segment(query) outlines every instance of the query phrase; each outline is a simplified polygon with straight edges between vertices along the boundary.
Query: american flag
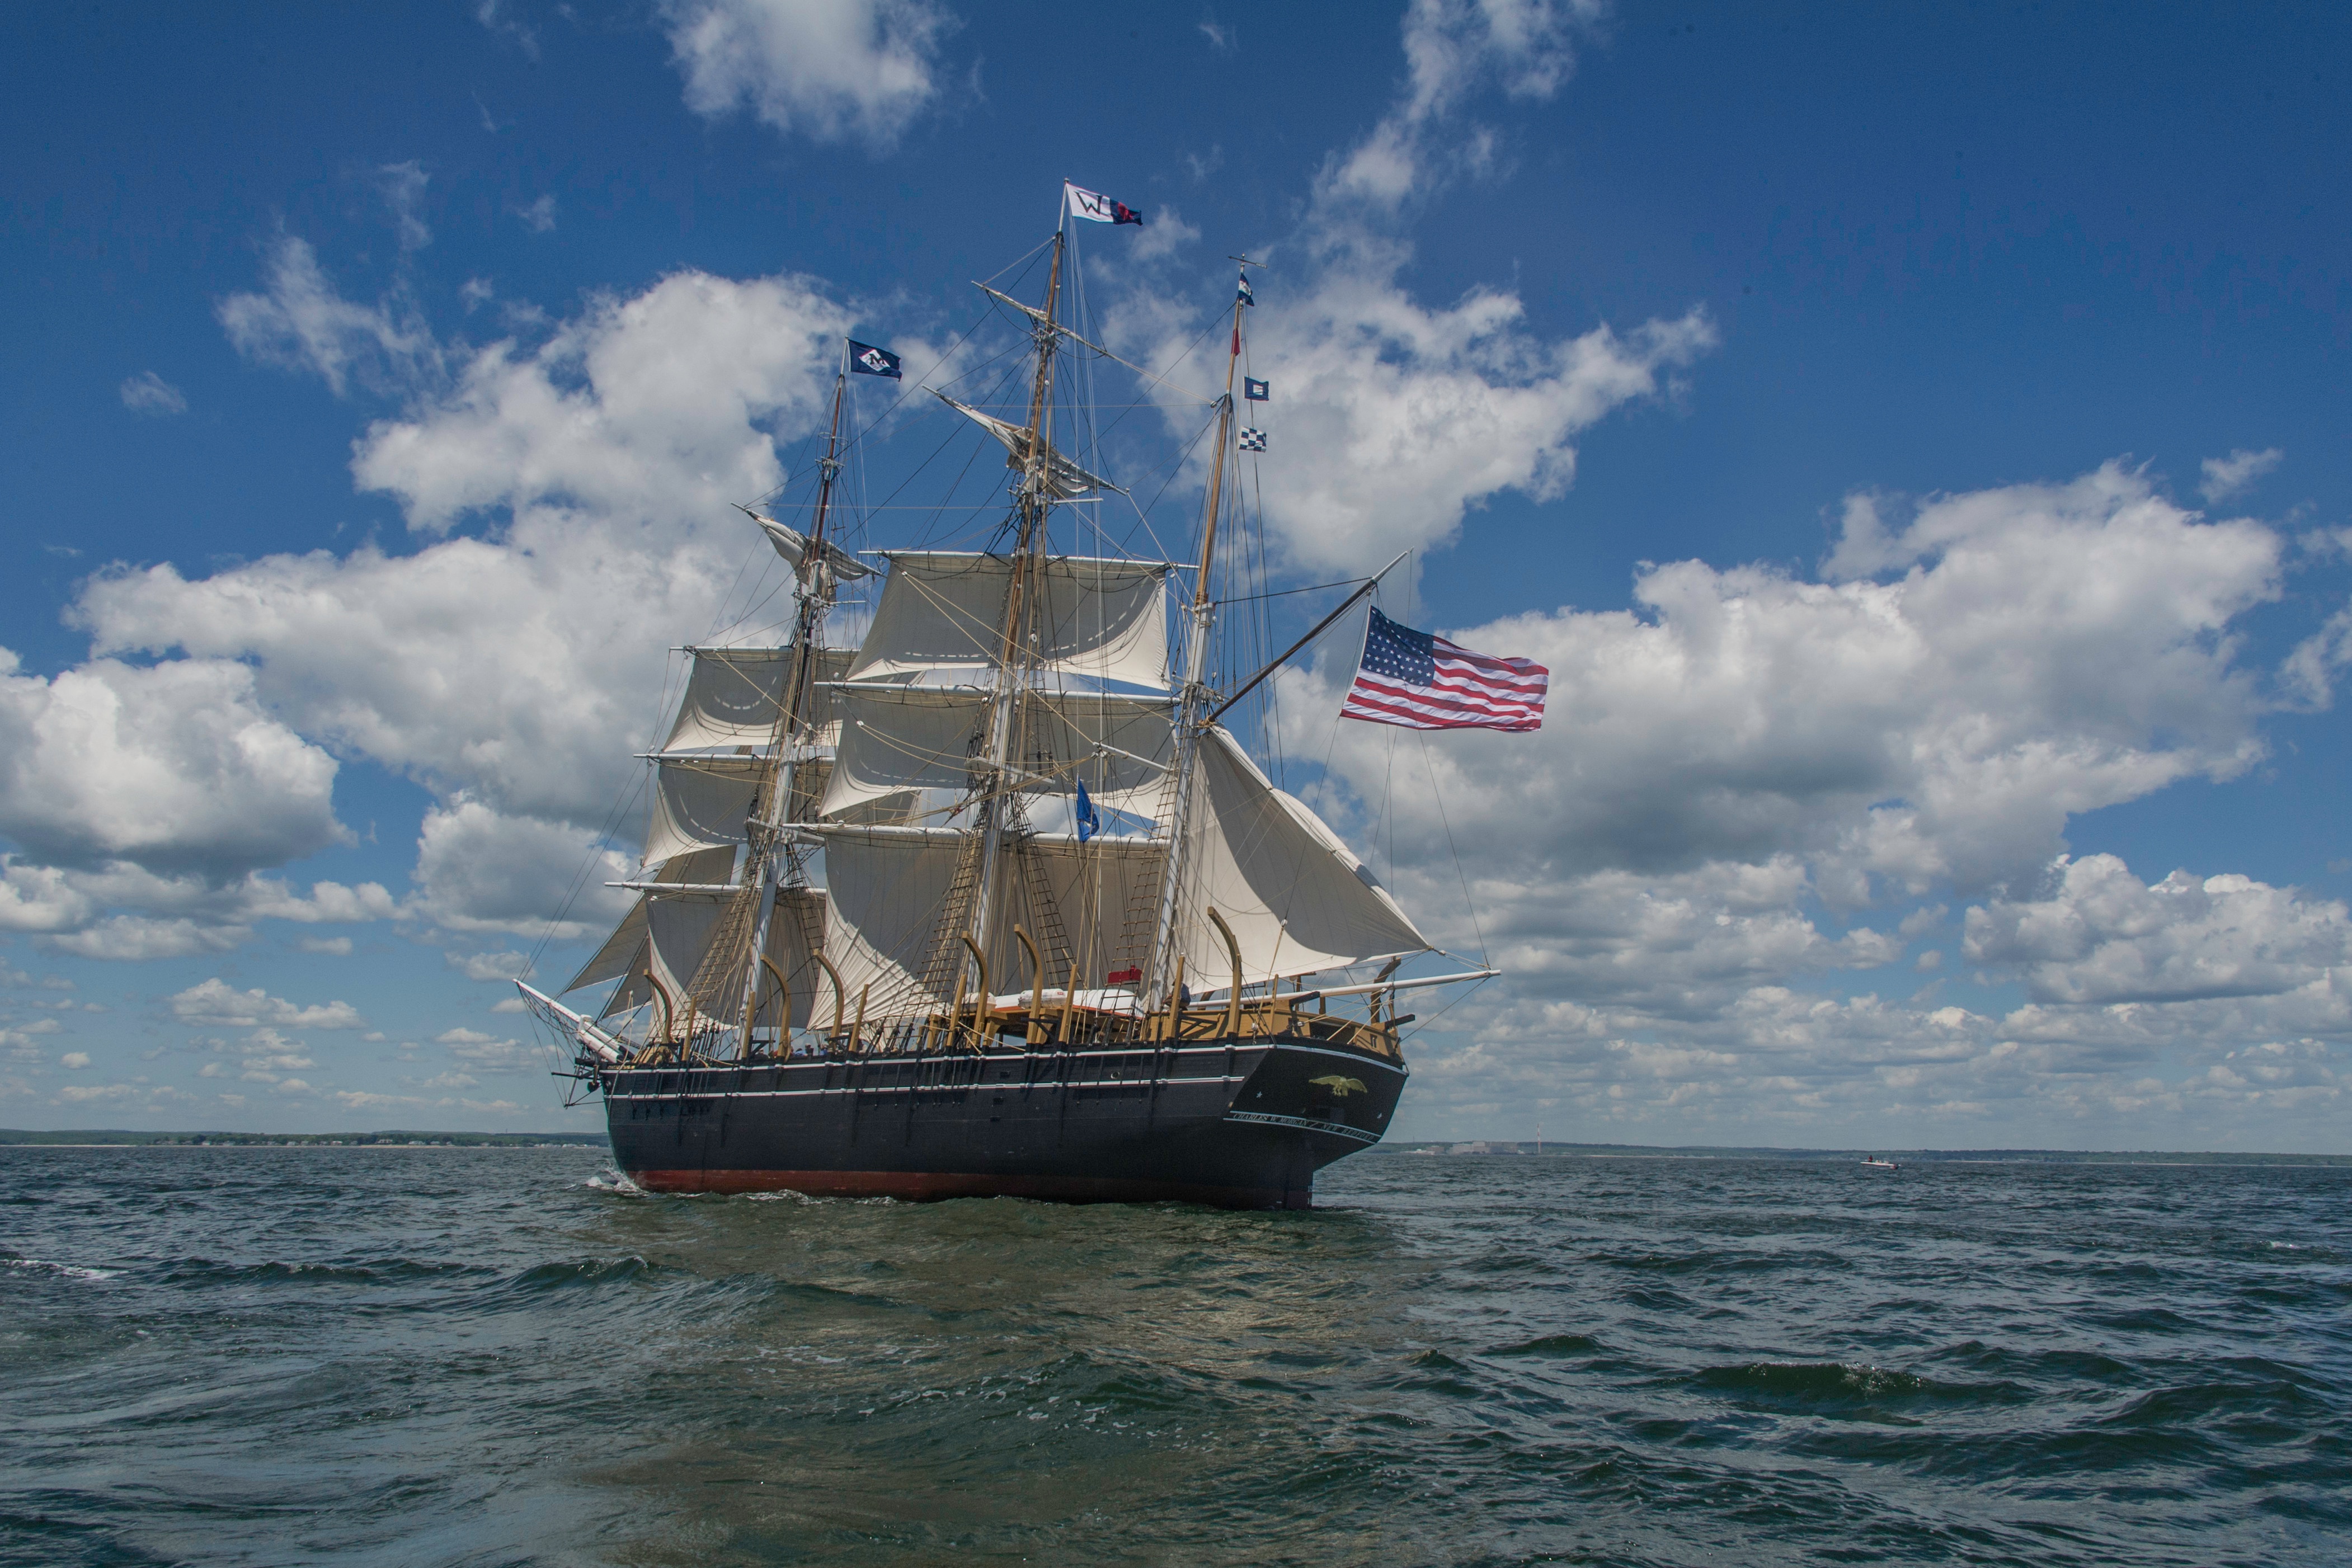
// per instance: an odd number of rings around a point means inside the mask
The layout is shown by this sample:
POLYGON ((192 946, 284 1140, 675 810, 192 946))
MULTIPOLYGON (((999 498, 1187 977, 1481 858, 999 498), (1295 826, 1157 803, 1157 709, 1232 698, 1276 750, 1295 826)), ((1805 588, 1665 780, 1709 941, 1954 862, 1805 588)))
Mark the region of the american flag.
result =
POLYGON ((1359 670, 1341 710, 1341 716, 1421 729, 1483 727, 1521 732, 1538 729, 1548 686, 1549 669, 1526 659, 1496 657, 1465 649, 1442 637, 1396 623, 1372 609, 1359 670))

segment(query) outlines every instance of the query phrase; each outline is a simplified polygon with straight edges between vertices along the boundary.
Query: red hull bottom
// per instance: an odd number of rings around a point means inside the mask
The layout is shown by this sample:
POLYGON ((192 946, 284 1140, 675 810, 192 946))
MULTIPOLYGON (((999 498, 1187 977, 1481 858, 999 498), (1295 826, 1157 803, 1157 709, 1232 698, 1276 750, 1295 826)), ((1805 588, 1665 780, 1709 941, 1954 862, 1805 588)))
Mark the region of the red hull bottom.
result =
POLYGON ((630 1176, 640 1187, 664 1193, 734 1193, 790 1191, 814 1197, 887 1197, 906 1201, 932 1201, 967 1197, 1012 1197, 1059 1202, 1181 1202, 1231 1208, 1311 1208, 1311 1188, 1235 1187, 1111 1177, 959 1173, 748 1170, 637 1170, 630 1176))

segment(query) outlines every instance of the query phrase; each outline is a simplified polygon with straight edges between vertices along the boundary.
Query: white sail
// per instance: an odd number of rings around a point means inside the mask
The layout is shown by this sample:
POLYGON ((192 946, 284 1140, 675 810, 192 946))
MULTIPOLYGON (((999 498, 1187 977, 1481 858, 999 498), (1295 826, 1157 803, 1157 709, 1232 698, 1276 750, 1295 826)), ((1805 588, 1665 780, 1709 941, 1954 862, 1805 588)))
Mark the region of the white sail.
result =
MULTIPOLYGON (((659 748, 661 752, 730 750, 748 747, 764 755, 770 745, 794 655, 792 648, 690 648, 693 664, 676 716, 659 748)), ((815 649, 810 695, 803 716, 818 739, 832 718, 826 685, 840 678, 854 656, 854 650, 815 649)))
MULTIPOLYGON (((646 905, 650 894, 640 893, 632 907, 603 946, 561 989, 562 993, 610 980, 626 972, 637 958, 647 936, 646 905)), ((667 883, 704 884, 725 883, 730 876, 733 854, 730 848, 697 851, 664 861, 650 880, 667 883)))
MULTIPOLYGON (((611 1019, 659 1001, 648 976, 656 976, 681 1009, 685 1005, 689 983, 701 964, 730 900, 731 894, 651 894, 641 900, 643 935, 624 971, 625 977, 601 1009, 601 1016, 611 1019)), ((786 890, 769 925, 766 952, 770 961, 784 973, 792 990, 791 1024, 805 1028, 823 991, 821 1021, 830 1026, 831 991, 811 958, 801 914, 822 948, 826 923, 826 894, 821 890, 786 890)), ((740 988, 727 985, 708 999, 699 1016, 730 1027, 740 1021, 740 988)), ((772 1029, 775 1022, 773 978, 761 970, 760 1026, 772 1029)), ((660 1005, 655 1006, 652 1026, 657 1032, 660 1005)), ((673 1029, 683 1028, 683 1018, 672 1019, 673 1029)))
MULTIPOLYGON (((964 790, 986 762, 982 746, 992 695, 977 689, 859 685, 852 683, 833 690, 843 721, 837 758, 818 815, 832 818, 864 803, 908 789, 964 790)), ((1173 747, 1171 707, 1168 699, 1092 693, 1060 695, 1028 693, 1024 697, 1013 764, 1026 776, 1013 781, 1068 795, 1080 779, 1107 810, 1132 810, 1136 800, 1157 801, 1173 747)))
MULTIPOLYGON (((810 543, 809 537, 763 513, 745 508, 765 534, 780 557, 803 576, 810 543)), ((871 575, 872 569, 830 543, 824 547, 823 559, 828 570, 840 580, 855 580, 871 575)))
MULTIPOLYGON (((1008 556, 956 552, 908 552, 890 555, 891 570, 870 628, 846 674, 851 682, 933 680, 979 686, 1001 662, 1001 636, 1014 561, 1008 556)), ((1171 569, 1163 564, 1063 556, 1046 559, 1043 577, 1044 635, 1036 661, 1041 674, 1156 690, 1167 688, 1167 581, 1171 569)))
POLYGON ((770 648, 694 648, 687 650, 694 660, 677 713, 659 749, 663 751, 728 749, 744 746, 764 747, 772 737, 779 708, 780 695, 790 672, 793 650, 770 648))
MULTIPOLYGON (((1347 846, 1305 804, 1272 786, 1226 731, 1215 727, 1199 748, 1200 784, 1183 870, 1184 903, 1177 937, 1192 988, 1207 991, 1231 983, 1233 956, 1205 914, 1213 907, 1235 935, 1245 985, 1291 977, 1429 950, 1429 943, 1347 846)), ((1134 940, 1129 913, 1157 884, 1166 846, 1152 839, 1097 837, 1082 845, 1069 834, 1024 834, 1009 852, 1004 895, 994 904, 984 941, 993 990, 1009 993, 1027 982, 1026 961, 1011 930, 1018 922, 1035 934, 1056 926, 1066 934, 1067 953, 1047 956, 1048 983, 1062 985, 1069 958, 1077 961, 1082 988, 1108 983, 1108 974, 1142 957, 1121 946, 1134 940), (1034 905, 1050 899, 1053 919, 1034 905)), ((824 842, 833 907, 827 950, 853 992, 865 983, 893 1002, 910 1002, 931 953, 965 840, 950 828, 872 829, 820 823, 803 829, 824 842)))
POLYGON ((683 1002, 693 977, 708 952, 715 930, 733 894, 667 894, 648 901, 649 965, 672 997, 683 1002))
POLYGON ((1182 875, 1181 950, 1195 989, 1227 983, 1233 961, 1204 913, 1213 907, 1235 933, 1246 983, 1313 973, 1371 960, 1428 951, 1430 945, 1390 895, 1330 829, 1302 802, 1274 787, 1228 732, 1219 726, 1204 735, 1198 751, 1200 772, 1182 875))
MULTIPOLYGON (((822 824, 807 829, 824 841, 831 905, 825 948, 852 996, 866 986, 877 1002, 904 1014, 950 999, 920 998, 919 982, 939 938, 938 924, 964 846, 964 836, 954 830, 822 824)), ((1148 841, 1097 840, 1082 846, 1070 835, 1028 835, 1007 853, 1008 891, 993 906, 984 941, 992 991, 1009 992, 1030 984, 1027 958, 1013 930, 1020 925, 1041 945, 1048 986, 1064 987, 1075 962, 1083 988, 1100 984, 1103 972, 1138 961, 1142 955, 1124 953, 1130 906, 1153 885, 1159 857, 1148 841)))
POLYGON ((768 764, 755 757, 717 757, 694 758, 666 758, 656 763, 654 796, 643 847, 642 862, 647 867, 696 849, 744 843, 746 822, 768 764))
POLYGON ((906 999, 916 988, 929 954, 939 918, 957 866, 961 843, 954 833, 866 830, 824 832, 829 913, 825 951, 853 996, 866 988, 888 1007, 906 999))
MULTIPOLYGON (((1032 438, 1026 426, 998 419, 932 389, 936 397, 982 427, 1008 450, 1007 467, 1026 468, 1032 438)), ((1053 496, 1065 500, 1081 498, 1101 490, 1120 488, 1085 470, 1059 452, 1048 446, 1046 488, 1053 496)))

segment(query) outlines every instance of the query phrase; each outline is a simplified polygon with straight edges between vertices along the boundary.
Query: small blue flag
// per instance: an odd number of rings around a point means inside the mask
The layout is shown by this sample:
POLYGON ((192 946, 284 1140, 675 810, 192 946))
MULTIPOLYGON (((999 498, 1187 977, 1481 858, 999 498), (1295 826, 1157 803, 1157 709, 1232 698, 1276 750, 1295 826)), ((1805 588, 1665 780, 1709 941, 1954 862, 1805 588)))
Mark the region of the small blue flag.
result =
POLYGON ((1083 845, 1098 832, 1100 825, 1098 814, 1082 781, 1076 781, 1076 801, 1075 817, 1078 841, 1083 845))
POLYGON ((851 370, 856 372, 902 380, 901 356, 879 348, 853 340, 848 343, 851 370))
POLYGON ((1247 452, 1267 452, 1267 436, 1264 431, 1244 426, 1239 433, 1238 445, 1240 450, 1247 452))
POLYGON ((1269 381, 1244 376, 1244 396, 1246 401, 1269 401, 1269 381))
POLYGON ((1253 289, 1245 273, 1239 275, 1237 287, 1237 299, 1243 306, 1254 306, 1255 302, 1253 289))

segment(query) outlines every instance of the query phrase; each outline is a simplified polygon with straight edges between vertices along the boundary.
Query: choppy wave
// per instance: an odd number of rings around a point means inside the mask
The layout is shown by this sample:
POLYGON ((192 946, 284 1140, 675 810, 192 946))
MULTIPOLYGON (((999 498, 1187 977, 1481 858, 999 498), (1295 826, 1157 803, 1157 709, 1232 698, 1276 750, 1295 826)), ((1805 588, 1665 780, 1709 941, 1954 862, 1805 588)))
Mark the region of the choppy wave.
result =
POLYGON ((37 1259, 6 1257, 0 1259, 0 1267, 51 1274, 59 1278, 93 1282, 100 1282, 116 1278, 121 1271, 82 1265, 69 1264, 37 1259))
POLYGON ((0 1266, 0 1561, 42 1563, 884 1563, 1011 1560, 1225 1564, 1924 1561, 2014 1563, 2334 1563, 2352 1530, 2352 1176, 2323 1169, 1932 1167, 1859 1186, 1846 1170, 1789 1163, 1356 1158, 1326 1174, 1320 1211, 1244 1216, 1181 1208, 800 1199, 789 1194, 691 1201, 643 1193, 587 1150, 448 1151, 397 1165, 357 1152, 53 1151, 5 1154, 12 1186, 77 1197, 14 1209, 0 1266))

